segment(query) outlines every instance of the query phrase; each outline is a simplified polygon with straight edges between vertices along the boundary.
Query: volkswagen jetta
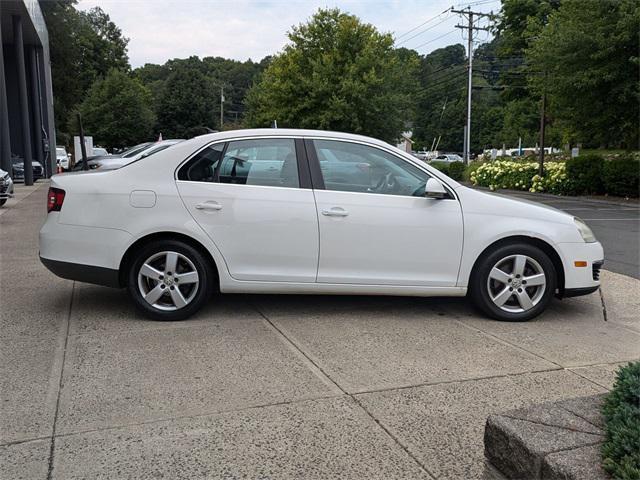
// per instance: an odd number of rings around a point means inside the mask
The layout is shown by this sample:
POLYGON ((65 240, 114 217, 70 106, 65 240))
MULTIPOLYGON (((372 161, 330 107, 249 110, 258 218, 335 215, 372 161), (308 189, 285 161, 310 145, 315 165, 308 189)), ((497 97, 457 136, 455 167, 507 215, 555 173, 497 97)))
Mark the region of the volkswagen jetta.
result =
POLYGON ((586 224, 577 218, 548 207, 470 189, 386 143, 368 137, 324 131, 267 129, 223 132, 194 138, 113 171, 94 171, 54 176, 48 196, 48 217, 40 233, 40 257, 45 266, 63 278, 115 287, 126 287, 138 308, 150 317, 163 320, 183 320, 198 311, 214 292, 444 296, 469 296, 484 313, 499 320, 526 321, 542 312, 554 296, 565 297, 590 293, 598 289, 603 250, 586 224))

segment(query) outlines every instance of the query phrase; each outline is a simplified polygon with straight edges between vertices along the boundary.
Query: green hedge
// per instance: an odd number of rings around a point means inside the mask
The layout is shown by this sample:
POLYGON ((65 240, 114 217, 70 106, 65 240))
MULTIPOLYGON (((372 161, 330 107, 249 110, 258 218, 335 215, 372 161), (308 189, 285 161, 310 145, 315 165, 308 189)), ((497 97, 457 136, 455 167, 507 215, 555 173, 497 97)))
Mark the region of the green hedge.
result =
POLYGON ((617 479, 630 480, 640 478, 640 360, 625 366, 618 371, 616 381, 612 390, 606 398, 602 410, 606 423, 606 439, 602 449, 602 466, 612 476, 617 479))
POLYGON ((604 193, 603 177, 604 163, 604 159, 601 155, 590 154, 579 156, 566 161, 566 165, 567 181, 566 190, 568 194, 578 195, 589 194, 599 194, 604 193))
MULTIPOLYGON (((537 163, 529 161, 524 162, 507 159, 498 159, 494 161, 474 162, 463 172, 463 178, 470 181, 475 185, 488 187, 493 190, 503 188, 568 195, 604 194, 623 197, 640 197, 640 159, 628 155, 606 160, 601 155, 589 154, 562 161, 545 161, 545 175, 541 177, 537 175, 538 169, 537 163)), ((448 174, 454 178, 450 171, 454 164, 450 164, 448 174)))
POLYGON ((454 180, 459 181, 463 179, 464 174, 466 166, 463 162, 457 161, 450 164, 448 168, 448 176, 454 180))
POLYGON ((634 158, 630 156, 625 156, 618 159, 605 162, 603 170, 603 179, 604 191, 610 195, 625 197, 632 197, 637 198, 640 194, 640 160, 634 158))
POLYGON ((442 172, 446 175, 448 175, 449 171, 449 164, 446 162, 437 161, 433 161, 429 164, 433 167, 442 172))

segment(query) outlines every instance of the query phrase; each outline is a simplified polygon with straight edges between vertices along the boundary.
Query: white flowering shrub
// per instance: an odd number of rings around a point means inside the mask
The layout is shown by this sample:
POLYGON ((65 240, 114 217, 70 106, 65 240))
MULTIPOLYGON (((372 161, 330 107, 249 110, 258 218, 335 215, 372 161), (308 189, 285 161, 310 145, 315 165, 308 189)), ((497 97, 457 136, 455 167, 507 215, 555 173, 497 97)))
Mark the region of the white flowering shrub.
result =
POLYGON ((533 162, 518 162, 510 160, 498 160, 493 162, 483 163, 470 174, 469 180, 475 185, 487 187, 492 190, 501 189, 513 189, 534 192, 565 193, 567 182, 566 167, 564 162, 545 162, 545 175, 541 177, 538 173, 538 164, 533 162))

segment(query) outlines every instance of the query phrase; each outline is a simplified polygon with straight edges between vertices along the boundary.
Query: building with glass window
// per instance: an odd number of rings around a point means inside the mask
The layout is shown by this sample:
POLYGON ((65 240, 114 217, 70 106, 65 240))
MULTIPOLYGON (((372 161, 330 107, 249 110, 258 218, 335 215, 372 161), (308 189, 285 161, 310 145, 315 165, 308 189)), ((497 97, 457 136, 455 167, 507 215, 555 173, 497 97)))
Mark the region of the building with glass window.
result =
POLYGON ((2 41, 0 52, 0 168, 13 174, 23 169, 25 184, 32 184, 34 176, 49 177, 55 168, 55 136, 52 85, 50 62, 48 33, 38 0, 0 0, 0 37, 2 41), (36 162, 42 165, 41 170, 36 162))

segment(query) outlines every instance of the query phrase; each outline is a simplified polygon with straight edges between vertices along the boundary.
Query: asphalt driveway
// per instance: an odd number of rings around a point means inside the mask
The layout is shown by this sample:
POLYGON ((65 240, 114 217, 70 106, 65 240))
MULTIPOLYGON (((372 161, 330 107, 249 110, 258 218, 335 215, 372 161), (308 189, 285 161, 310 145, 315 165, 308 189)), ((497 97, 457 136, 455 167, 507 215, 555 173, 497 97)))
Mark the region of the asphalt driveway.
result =
POLYGON ((558 302, 544 315, 529 323, 499 323, 478 316, 463 299, 227 295, 213 301, 191 321, 171 323, 151 322, 137 315, 123 291, 60 280, 45 270, 37 260, 37 233, 45 215, 46 187, 25 191, 0 216, 0 479, 145 478, 476 478, 485 476, 482 437, 487 415, 534 403, 605 392, 619 364, 640 357, 640 280, 604 271, 603 303, 599 294, 558 302))

